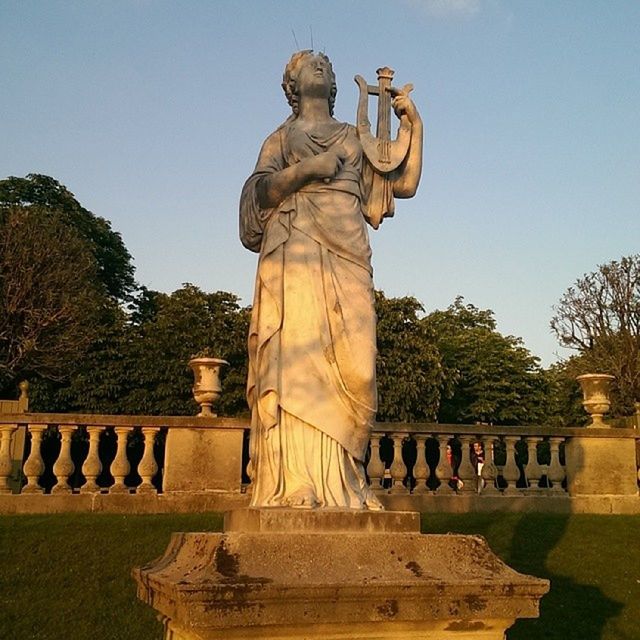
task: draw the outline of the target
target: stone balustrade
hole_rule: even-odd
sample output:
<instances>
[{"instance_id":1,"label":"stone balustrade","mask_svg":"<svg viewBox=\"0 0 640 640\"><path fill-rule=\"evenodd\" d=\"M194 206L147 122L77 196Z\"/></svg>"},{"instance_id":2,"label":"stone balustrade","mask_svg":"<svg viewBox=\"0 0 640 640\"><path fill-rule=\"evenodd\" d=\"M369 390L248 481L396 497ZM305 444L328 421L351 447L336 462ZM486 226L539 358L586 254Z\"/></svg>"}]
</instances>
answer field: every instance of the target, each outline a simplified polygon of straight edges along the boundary
<instances>
[{"instance_id":1,"label":"stone balustrade","mask_svg":"<svg viewBox=\"0 0 640 640\"><path fill-rule=\"evenodd\" d=\"M371 439L371 451L367 470L371 485L376 490L387 490L392 494L456 494L474 492L483 495L521 495L566 494L566 472L564 460L564 446L570 435L551 429L528 427L490 427L486 426L425 424L389 425L378 422Z\"/></svg>"},{"instance_id":2,"label":"stone balustrade","mask_svg":"<svg viewBox=\"0 0 640 640\"><path fill-rule=\"evenodd\" d=\"M167 464L171 459L173 467L189 466L180 472L187 476L206 461L207 447L214 446L210 456L215 462L216 472L220 477L214 481L218 489L241 492L243 439L247 426L246 421L221 418L94 415L76 414L22 414L0 414L0 494L85 494L90 493L113 494L157 494L169 489L189 490L190 484L198 484L194 479L177 478ZM22 430L27 435L20 478L13 477L12 471L15 467L11 458L13 445ZM179 460L184 439L194 438L201 444L187 461ZM224 463L215 460L224 457Z\"/></svg>"},{"instance_id":3,"label":"stone balustrade","mask_svg":"<svg viewBox=\"0 0 640 640\"><path fill-rule=\"evenodd\" d=\"M16 413L0 415L0 495L0 512L20 510L15 505L29 496L39 496L28 510L39 510L42 504L64 498L63 506L87 496L106 496L125 510L135 511L142 504L146 510L203 508L187 496L218 496L205 508L225 508L225 495L246 500L251 488L247 473L249 421L237 418L132 416ZM477 509L493 509L508 505L529 505L544 497L546 505L561 504L565 510L592 510L578 506L585 496L598 511L640 512L638 456L640 433L637 429L611 428L563 428L468 425L378 423L373 432L366 470L372 487L388 507L460 509L460 504ZM15 442L21 436L26 442L20 479L15 477ZM622 507L612 507L612 495Z\"/></svg>"}]
</instances>

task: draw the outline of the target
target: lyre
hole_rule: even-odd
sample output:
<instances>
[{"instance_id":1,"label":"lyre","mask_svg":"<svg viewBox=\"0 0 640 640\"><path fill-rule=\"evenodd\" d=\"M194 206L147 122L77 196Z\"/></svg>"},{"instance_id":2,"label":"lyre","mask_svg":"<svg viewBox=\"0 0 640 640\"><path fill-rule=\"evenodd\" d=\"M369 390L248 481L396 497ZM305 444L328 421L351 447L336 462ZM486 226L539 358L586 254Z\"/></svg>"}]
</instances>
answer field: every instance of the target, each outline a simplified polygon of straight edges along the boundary
<instances>
[{"instance_id":1,"label":"lyre","mask_svg":"<svg viewBox=\"0 0 640 640\"><path fill-rule=\"evenodd\" d=\"M398 136L395 140L391 140L391 100L393 95L408 95L413 89L413 84L407 84L401 89L396 89L391 83L395 71L387 67L377 68L378 85L368 85L365 79L357 74L354 79L359 86L360 92L357 113L357 130L364 152L372 166L381 173L388 173L398 168L407 155L410 140L409 136ZM371 124L368 117L368 95L378 95L378 107L376 137L371 132ZM403 115L400 120L400 129L406 129L410 128L407 117Z\"/></svg>"}]
</instances>

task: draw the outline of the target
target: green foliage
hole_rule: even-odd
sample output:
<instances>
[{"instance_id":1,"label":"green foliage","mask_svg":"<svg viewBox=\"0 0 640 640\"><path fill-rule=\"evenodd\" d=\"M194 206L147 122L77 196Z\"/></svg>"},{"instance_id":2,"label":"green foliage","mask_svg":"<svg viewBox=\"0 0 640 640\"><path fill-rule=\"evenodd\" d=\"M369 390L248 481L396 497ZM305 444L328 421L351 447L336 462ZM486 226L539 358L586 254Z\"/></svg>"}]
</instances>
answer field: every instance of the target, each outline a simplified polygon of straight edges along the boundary
<instances>
[{"instance_id":1,"label":"green foliage","mask_svg":"<svg viewBox=\"0 0 640 640\"><path fill-rule=\"evenodd\" d=\"M414 297L386 298L383 292L377 291L376 296L376 312L378 317L377 334L378 357L377 362L377 380L379 400L378 419L384 421L432 421L437 411L443 377L440 359L431 330L417 315L424 310L421 305Z\"/></svg>"},{"instance_id":2,"label":"green foliage","mask_svg":"<svg viewBox=\"0 0 640 640\"><path fill-rule=\"evenodd\" d=\"M193 415L197 409L192 394L193 376L187 363L194 354L205 349L228 361L230 366L222 369L223 394L215 409L222 415L237 415L246 411L245 390L247 368L246 337L248 332L249 312L239 306L237 296L225 292L205 293L193 285L187 284L170 295L143 290L142 295L131 303L130 316L117 307L112 308L110 321L105 322L90 351L64 386L55 389L37 385L33 395L34 408L63 411L85 411L121 414Z\"/></svg>"},{"instance_id":3,"label":"green foliage","mask_svg":"<svg viewBox=\"0 0 640 640\"><path fill-rule=\"evenodd\" d=\"M9 177L0 181L0 211L15 205L27 208L33 207L39 217L53 217L75 230L86 242L95 260L97 267L97 277L104 286L107 294L119 300L125 300L135 288L134 269L131 256L127 250L119 233L113 231L109 222L103 218L96 216L81 205L67 188L51 177L38 174L29 174L25 178Z\"/></svg>"},{"instance_id":4,"label":"green foliage","mask_svg":"<svg viewBox=\"0 0 640 640\"><path fill-rule=\"evenodd\" d=\"M0 206L0 390L8 388L11 382L24 378L62 379L68 373L89 347L99 323L100 310L104 300L96 281L96 263L85 241L75 229L64 224L42 207Z\"/></svg>"},{"instance_id":5,"label":"green foliage","mask_svg":"<svg viewBox=\"0 0 640 640\"><path fill-rule=\"evenodd\" d=\"M131 413L135 409L144 413L171 414L193 414L195 406L192 396L193 375L187 364L193 355L204 349L229 362L229 367L222 367L223 393L216 410L222 415L235 415L246 411L245 392L247 370L246 337L248 333L249 311L239 306L237 296L224 292L206 293L192 285L187 284L170 295L156 294L157 310L154 317L136 327L130 350L130 389L125 403Z\"/></svg>"},{"instance_id":6,"label":"green foliage","mask_svg":"<svg viewBox=\"0 0 640 640\"><path fill-rule=\"evenodd\" d=\"M549 385L548 400L548 422L554 426L561 426L572 427L585 425L590 419L582 406L583 395L576 378L580 374L585 373L584 364L578 356L575 356L550 366L546 373Z\"/></svg>"},{"instance_id":7,"label":"green foliage","mask_svg":"<svg viewBox=\"0 0 640 640\"><path fill-rule=\"evenodd\" d=\"M566 368L567 373L573 376L585 373L608 373L616 376L612 388L612 416L630 415L634 410L634 401L640 400L640 255L634 255L601 265L593 272L585 275L566 291L555 308L555 314L551 321L551 327L562 345L576 350L577 354Z\"/></svg>"},{"instance_id":8,"label":"green foliage","mask_svg":"<svg viewBox=\"0 0 640 640\"><path fill-rule=\"evenodd\" d=\"M119 413L127 413L120 408L127 394L128 388L127 376L130 367L131 329L127 315L121 307L112 302L103 307L100 322L94 331L92 342L83 358L73 363L73 367L66 379L60 383L40 378L31 381L30 394L30 405L33 411L56 412Z\"/></svg>"},{"instance_id":9,"label":"green foliage","mask_svg":"<svg viewBox=\"0 0 640 640\"><path fill-rule=\"evenodd\" d=\"M497 331L493 313L489 310L481 310L470 304L466 304L459 296L446 311L435 311L426 317L425 323L433 333L442 361L444 372L443 396L438 414L439 421L445 423L462 423L485 422L499 424L529 424L543 421L547 412L547 380L535 357L524 347L520 338L504 336Z\"/></svg>"}]
</instances>

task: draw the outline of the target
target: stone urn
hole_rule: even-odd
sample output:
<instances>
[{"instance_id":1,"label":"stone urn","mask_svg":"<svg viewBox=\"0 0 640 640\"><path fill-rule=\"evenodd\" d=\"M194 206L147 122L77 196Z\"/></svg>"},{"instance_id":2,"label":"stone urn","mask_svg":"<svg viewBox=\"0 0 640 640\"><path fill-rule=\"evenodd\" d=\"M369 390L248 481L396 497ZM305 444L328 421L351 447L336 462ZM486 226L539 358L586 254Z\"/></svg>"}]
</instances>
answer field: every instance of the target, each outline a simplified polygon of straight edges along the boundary
<instances>
[{"instance_id":1,"label":"stone urn","mask_svg":"<svg viewBox=\"0 0 640 640\"><path fill-rule=\"evenodd\" d=\"M213 405L218 399L221 393L220 372L221 366L230 364L226 361L221 359L209 357L194 357L189 362L189 366L192 370L194 374L194 384L192 390L195 401L199 404L201 409L197 416L200 417L216 417L216 415L212 410Z\"/></svg>"},{"instance_id":2,"label":"stone urn","mask_svg":"<svg viewBox=\"0 0 640 640\"><path fill-rule=\"evenodd\" d=\"M593 373L581 375L576 378L582 389L584 399L582 404L586 412L590 414L592 420L588 427L608 427L602 416L610 410L610 399L609 394L611 382L614 380L614 375Z\"/></svg>"}]
</instances>

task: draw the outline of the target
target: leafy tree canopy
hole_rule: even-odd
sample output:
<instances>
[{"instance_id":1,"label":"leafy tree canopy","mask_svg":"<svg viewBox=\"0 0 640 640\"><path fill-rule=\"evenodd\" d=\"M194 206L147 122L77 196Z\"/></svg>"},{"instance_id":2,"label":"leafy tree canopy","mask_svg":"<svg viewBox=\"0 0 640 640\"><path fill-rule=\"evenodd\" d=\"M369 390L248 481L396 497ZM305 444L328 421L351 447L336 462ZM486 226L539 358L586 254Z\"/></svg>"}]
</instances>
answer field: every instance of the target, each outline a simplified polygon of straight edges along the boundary
<instances>
[{"instance_id":1,"label":"leafy tree canopy","mask_svg":"<svg viewBox=\"0 0 640 640\"><path fill-rule=\"evenodd\" d=\"M572 376L584 373L608 373L615 376L612 392L612 415L628 415L634 411L634 401L640 400L640 255L633 255L598 266L594 272L585 275L568 288L554 309L555 314L551 321L551 327L562 345L576 350L576 355L567 369Z\"/></svg>"},{"instance_id":2,"label":"leafy tree canopy","mask_svg":"<svg viewBox=\"0 0 640 640\"><path fill-rule=\"evenodd\" d=\"M513 336L504 336L497 331L492 311L479 309L471 304L465 304L461 296L445 311L434 311L426 317L425 322L435 336L436 344L441 356L444 373L443 396L438 414L439 421L445 423L462 423L485 422L500 424L523 424L540 422L545 418L547 381L537 359L523 345L521 339Z\"/></svg>"},{"instance_id":3,"label":"leafy tree canopy","mask_svg":"<svg viewBox=\"0 0 640 640\"><path fill-rule=\"evenodd\" d=\"M547 369L546 374L549 385L548 398L548 422L554 426L571 427L585 425L589 420L589 416L585 411L582 405L583 395L575 377L585 372L579 356L573 356L552 365Z\"/></svg>"},{"instance_id":4,"label":"leafy tree canopy","mask_svg":"<svg viewBox=\"0 0 640 640\"><path fill-rule=\"evenodd\" d=\"M38 174L30 174L23 178L11 177L0 180L0 210L7 210L10 206L34 207L37 216L54 216L67 225L75 229L80 236L85 239L95 259L97 270L96 275L109 295L119 300L125 300L135 288L134 269L131 256L125 246L119 233L113 231L109 222L103 218L95 215L83 207L66 187L53 178Z\"/></svg>"},{"instance_id":5,"label":"leafy tree canopy","mask_svg":"<svg viewBox=\"0 0 640 640\"><path fill-rule=\"evenodd\" d=\"M246 344L249 316L248 309L240 308L236 295L224 292L206 293L192 285L187 284L170 295L144 289L132 303L133 311L129 316L119 308L113 309L112 322L104 325L92 348L65 385L56 388L51 385L37 385L34 395L34 408L63 411L84 411L125 414L193 415L197 408L192 395L193 375L187 365L190 358L197 353L206 350L228 361L231 366L222 369L223 394L215 409L222 415L237 415L246 412L245 391L247 368Z\"/></svg>"},{"instance_id":6,"label":"leafy tree canopy","mask_svg":"<svg viewBox=\"0 0 640 640\"><path fill-rule=\"evenodd\" d=\"M443 380L443 373L432 330L421 320L422 306L414 297L388 298L380 290L376 294L376 312L378 317L377 334L378 357L377 361L378 419L385 421L430 421L435 418L440 398L440 390Z\"/></svg>"},{"instance_id":7,"label":"leafy tree canopy","mask_svg":"<svg viewBox=\"0 0 640 640\"><path fill-rule=\"evenodd\" d=\"M0 390L8 390L10 383L23 378L40 377L59 380L65 377L90 345L99 322L101 309L104 298L95 276L97 265L85 241L75 229L65 224L58 218L48 215L44 207L34 205L28 208L16 206L0 208Z\"/></svg>"}]
</instances>

